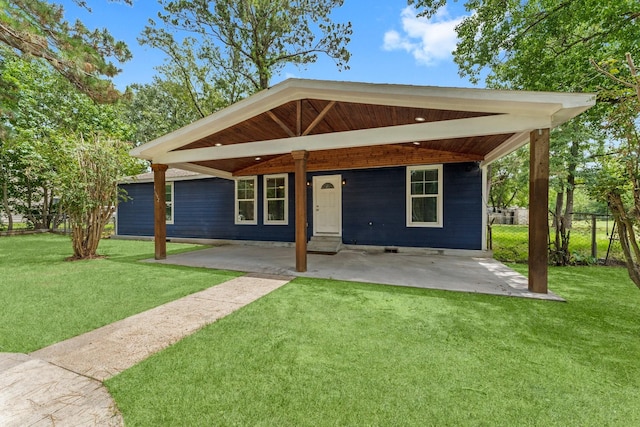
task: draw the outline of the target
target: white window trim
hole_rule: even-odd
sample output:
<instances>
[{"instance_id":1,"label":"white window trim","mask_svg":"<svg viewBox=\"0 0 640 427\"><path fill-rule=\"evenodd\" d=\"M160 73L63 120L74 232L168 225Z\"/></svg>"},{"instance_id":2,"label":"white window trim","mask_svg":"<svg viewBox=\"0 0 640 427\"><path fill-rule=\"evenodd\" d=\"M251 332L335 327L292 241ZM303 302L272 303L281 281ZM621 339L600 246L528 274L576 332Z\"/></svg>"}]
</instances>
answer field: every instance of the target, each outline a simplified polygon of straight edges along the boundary
<instances>
[{"instance_id":1,"label":"white window trim","mask_svg":"<svg viewBox=\"0 0 640 427\"><path fill-rule=\"evenodd\" d=\"M266 225L288 225L289 192L288 181L288 174L285 173L283 174L263 175L263 223ZM268 208L267 187L267 180L270 178L284 178L285 191L284 202L284 220L270 220L268 217ZM271 199L274 200L280 200L279 198L277 199Z\"/></svg>"},{"instance_id":2,"label":"white window trim","mask_svg":"<svg viewBox=\"0 0 640 427\"><path fill-rule=\"evenodd\" d=\"M166 219L166 224L170 225L174 224L175 212L175 189L174 182L166 182L165 185L168 189L170 187L171 201L166 201L165 199L165 203L167 207L171 206L171 215L170 219Z\"/></svg>"},{"instance_id":3,"label":"white window trim","mask_svg":"<svg viewBox=\"0 0 640 427\"><path fill-rule=\"evenodd\" d=\"M422 227L443 228L443 166L441 165L431 165L409 166L406 169L406 227ZM415 170L438 170L438 184L437 205L437 222L412 222L412 212L411 177L411 172Z\"/></svg>"},{"instance_id":4,"label":"white window trim","mask_svg":"<svg viewBox=\"0 0 640 427\"><path fill-rule=\"evenodd\" d=\"M257 176L251 176L249 177L245 177L239 178L235 180L234 189L234 199L235 203L234 212L234 223L237 225L257 225L257 194L258 190L257 185ZM253 200L254 204L253 203L254 210L253 214L254 220L239 220L239 211L238 186L238 182L242 180L253 180L254 186L254 195L253 199L241 199L245 201Z\"/></svg>"}]
</instances>

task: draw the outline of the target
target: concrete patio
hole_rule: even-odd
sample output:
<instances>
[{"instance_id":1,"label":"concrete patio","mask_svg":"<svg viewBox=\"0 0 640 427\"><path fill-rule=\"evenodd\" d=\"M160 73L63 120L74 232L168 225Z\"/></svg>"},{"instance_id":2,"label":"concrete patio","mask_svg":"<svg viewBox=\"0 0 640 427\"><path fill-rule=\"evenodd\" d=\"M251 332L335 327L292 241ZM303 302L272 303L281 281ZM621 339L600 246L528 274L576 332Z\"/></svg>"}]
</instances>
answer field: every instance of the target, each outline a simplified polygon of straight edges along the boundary
<instances>
[{"instance_id":1,"label":"concrete patio","mask_svg":"<svg viewBox=\"0 0 640 427\"><path fill-rule=\"evenodd\" d=\"M295 248L259 245L227 244L192 252L170 255L164 260L151 260L147 262L231 270L246 272L331 279L444 290L561 301L565 300L551 292L544 294L528 292L526 278L503 264L489 257L470 256L463 251L460 255L432 253L386 253L382 251L369 251L357 249L344 249L335 255L308 254L308 272L300 273L295 271Z\"/></svg>"}]
</instances>

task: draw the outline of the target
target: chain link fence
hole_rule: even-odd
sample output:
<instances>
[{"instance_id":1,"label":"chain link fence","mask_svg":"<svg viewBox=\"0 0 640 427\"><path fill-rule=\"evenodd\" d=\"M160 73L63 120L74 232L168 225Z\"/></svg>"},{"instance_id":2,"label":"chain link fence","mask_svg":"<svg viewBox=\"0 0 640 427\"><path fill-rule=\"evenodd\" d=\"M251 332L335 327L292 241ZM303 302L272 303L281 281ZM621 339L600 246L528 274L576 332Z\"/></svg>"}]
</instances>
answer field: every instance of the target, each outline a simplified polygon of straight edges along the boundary
<instances>
[{"instance_id":1,"label":"chain link fence","mask_svg":"<svg viewBox=\"0 0 640 427\"><path fill-rule=\"evenodd\" d=\"M572 223L568 234L569 238L568 251L570 255L570 262L576 264L601 264L612 265L624 263L624 257L613 220L609 215L590 213L574 213ZM506 262L519 262L526 263L528 259L528 226L526 219L522 220L522 215L508 213L490 214L488 224L488 247L492 250L495 259ZM555 249L556 230L553 225L553 216L549 215L549 246L551 250Z\"/></svg>"}]
</instances>

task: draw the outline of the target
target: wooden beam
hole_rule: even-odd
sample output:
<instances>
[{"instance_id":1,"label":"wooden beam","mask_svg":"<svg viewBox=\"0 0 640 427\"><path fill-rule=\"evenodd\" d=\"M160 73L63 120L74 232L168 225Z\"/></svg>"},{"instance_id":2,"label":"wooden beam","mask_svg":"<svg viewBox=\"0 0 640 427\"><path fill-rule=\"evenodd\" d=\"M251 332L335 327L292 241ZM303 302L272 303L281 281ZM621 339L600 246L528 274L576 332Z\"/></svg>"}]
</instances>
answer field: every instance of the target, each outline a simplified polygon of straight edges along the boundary
<instances>
[{"instance_id":1,"label":"wooden beam","mask_svg":"<svg viewBox=\"0 0 640 427\"><path fill-rule=\"evenodd\" d=\"M296 132L295 136L301 136L302 120L302 103L300 99L296 99Z\"/></svg>"},{"instance_id":2,"label":"wooden beam","mask_svg":"<svg viewBox=\"0 0 640 427\"><path fill-rule=\"evenodd\" d=\"M549 176L549 129L541 129L530 132L530 181L529 204L529 240L528 287L529 291L537 293L548 293L548 206Z\"/></svg>"},{"instance_id":3,"label":"wooden beam","mask_svg":"<svg viewBox=\"0 0 640 427\"><path fill-rule=\"evenodd\" d=\"M296 271L301 272L307 271L307 187L306 183L307 175L306 164L308 156L308 151L300 150L291 153L295 163L295 232L296 254Z\"/></svg>"},{"instance_id":4,"label":"wooden beam","mask_svg":"<svg viewBox=\"0 0 640 427\"><path fill-rule=\"evenodd\" d=\"M166 259L166 190L165 173L169 166L165 164L152 164L151 167L154 173L154 231L155 253L155 259L158 260Z\"/></svg>"},{"instance_id":5,"label":"wooden beam","mask_svg":"<svg viewBox=\"0 0 640 427\"><path fill-rule=\"evenodd\" d=\"M480 161L483 159L481 155L460 153L442 150L403 145L384 145L386 146L363 147L339 150L326 150L309 152L307 167L307 172L385 167L404 165L415 165ZM283 155L276 158L252 165L234 172L234 176L246 176L290 172L294 172L294 163L289 155Z\"/></svg>"},{"instance_id":6,"label":"wooden beam","mask_svg":"<svg viewBox=\"0 0 640 427\"><path fill-rule=\"evenodd\" d=\"M333 133L329 135L322 134L234 144L218 147L199 148L173 151L157 156L156 162L168 164L190 162L283 154L300 150L324 150L382 145L420 141L432 141L446 139L520 132L526 130L550 127L550 116L520 116L509 114L484 117L476 117L436 122L421 123Z\"/></svg>"},{"instance_id":7,"label":"wooden beam","mask_svg":"<svg viewBox=\"0 0 640 427\"><path fill-rule=\"evenodd\" d=\"M331 109L336 103L336 101L332 101L324 107L324 108L313 121L305 130L302 134L302 136L308 135L315 127L319 123L323 120L325 116Z\"/></svg>"},{"instance_id":8,"label":"wooden beam","mask_svg":"<svg viewBox=\"0 0 640 427\"><path fill-rule=\"evenodd\" d=\"M290 130L288 126L277 117L273 112L269 110L269 111L266 112L269 117L275 122L286 132L289 137L295 137L296 135Z\"/></svg>"}]
</instances>

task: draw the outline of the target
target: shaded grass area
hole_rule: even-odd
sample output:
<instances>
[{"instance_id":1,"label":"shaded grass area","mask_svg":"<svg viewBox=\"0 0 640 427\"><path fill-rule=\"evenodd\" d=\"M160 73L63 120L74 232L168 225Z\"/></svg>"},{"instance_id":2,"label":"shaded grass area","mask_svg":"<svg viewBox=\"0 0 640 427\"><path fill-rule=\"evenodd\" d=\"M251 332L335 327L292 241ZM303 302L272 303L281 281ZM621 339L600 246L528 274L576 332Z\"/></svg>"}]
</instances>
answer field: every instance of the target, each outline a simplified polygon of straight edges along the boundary
<instances>
[{"instance_id":1,"label":"shaded grass area","mask_svg":"<svg viewBox=\"0 0 640 427\"><path fill-rule=\"evenodd\" d=\"M139 260L153 257L154 247L152 242L103 240L100 244L99 253L108 257L101 259L69 262L63 260L72 253L70 237L48 234L0 237L0 299L2 303L0 313L0 352L29 352L94 329L167 302L231 279L240 273L144 263ZM167 247L169 254L197 249L202 246L170 243Z\"/></svg>"},{"instance_id":2,"label":"shaded grass area","mask_svg":"<svg viewBox=\"0 0 640 427\"><path fill-rule=\"evenodd\" d=\"M562 426L640 425L640 351L639 294L622 268L571 267L550 269L550 287L569 301L565 303L302 278L296 280L106 382L129 426L168 425L259 425L268 426L367 425L511 425ZM526 273L526 265L514 267Z\"/></svg>"}]
</instances>

